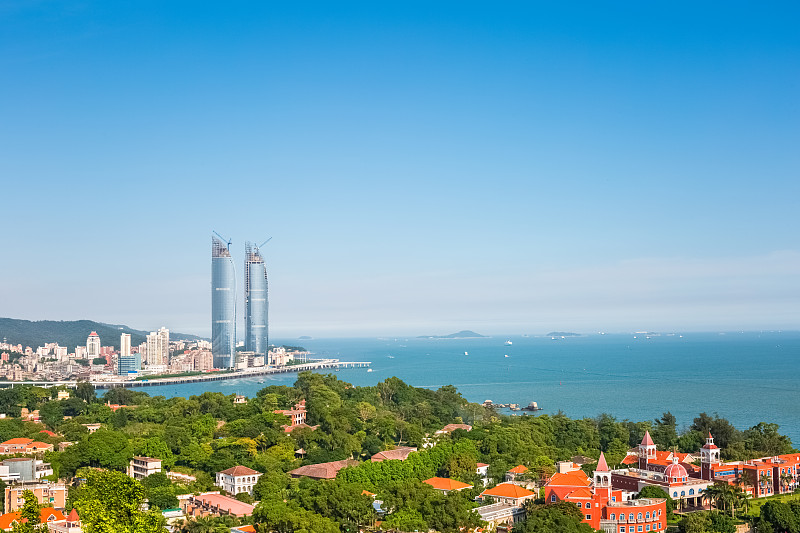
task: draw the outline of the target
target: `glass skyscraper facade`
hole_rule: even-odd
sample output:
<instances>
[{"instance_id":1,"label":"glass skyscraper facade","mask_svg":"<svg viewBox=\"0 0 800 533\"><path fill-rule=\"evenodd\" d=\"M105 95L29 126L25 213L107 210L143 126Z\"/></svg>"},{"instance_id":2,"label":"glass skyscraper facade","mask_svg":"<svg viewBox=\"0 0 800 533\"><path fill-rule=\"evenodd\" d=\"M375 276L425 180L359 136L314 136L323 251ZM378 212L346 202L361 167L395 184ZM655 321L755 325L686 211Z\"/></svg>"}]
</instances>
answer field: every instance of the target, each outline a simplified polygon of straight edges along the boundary
<instances>
[{"instance_id":1,"label":"glass skyscraper facade","mask_svg":"<svg viewBox=\"0 0 800 533\"><path fill-rule=\"evenodd\" d=\"M269 349L268 332L268 283L265 263L258 247L248 242L245 248L245 350L261 355L266 355Z\"/></svg>"},{"instance_id":2,"label":"glass skyscraper facade","mask_svg":"<svg viewBox=\"0 0 800 533\"><path fill-rule=\"evenodd\" d=\"M215 368L232 368L235 363L235 319L236 281L234 263L227 245L219 239L212 235L212 344L213 364Z\"/></svg>"}]
</instances>

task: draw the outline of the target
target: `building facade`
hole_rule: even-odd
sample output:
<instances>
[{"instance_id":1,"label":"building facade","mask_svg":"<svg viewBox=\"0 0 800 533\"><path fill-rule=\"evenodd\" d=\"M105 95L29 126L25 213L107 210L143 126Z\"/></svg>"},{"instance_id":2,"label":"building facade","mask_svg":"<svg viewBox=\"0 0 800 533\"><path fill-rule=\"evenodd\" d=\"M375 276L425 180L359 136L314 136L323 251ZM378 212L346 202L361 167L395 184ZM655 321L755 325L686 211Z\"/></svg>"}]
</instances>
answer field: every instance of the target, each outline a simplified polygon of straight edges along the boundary
<instances>
[{"instance_id":1,"label":"building facade","mask_svg":"<svg viewBox=\"0 0 800 533\"><path fill-rule=\"evenodd\" d=\"M235 361L235 288L236 290L234 264L228 246L219 239L212 236L212 349L214 368L233 368Z\"/></svg>"},{"instance_id":2,"label":"building facade","mask_svg":"<svg viewBox=\"0 0 800 533\"><path fill-rule=\"evenodd\" d=\"M254 487L262 473L240 465L216 473L216 485L220 487L230 494L234 495L245 492L252 496Z\"/></svg>"},{"instance_id":3,"label":"building facade","mask_svg":"<svg viewBox=\"0 0 800 533\"><path fill-rule=\"evenodd\" d=\"M120 357L125 356L129 356L131 353L131 334L122 333L120 339L120 354L119 352Z\"/></svg>"},{"instance_id":4,"label":"building facade","mask_svg":"<svg viewBox=\"0 0 800 533\"><path fill-rule=\"evenodd\" d=\"M247 242L245 248L245 350L260 355L266 355L269 351L268 328L268 281L265 263L258 247L251 243Z\"/></svg>"},{"instance_id":5,"label":"building facade","mask_svg":"<svg viewBox=\"0 0 800 533\"><path fill-rule=\"evenodd\" d=\"M12 512L19 510L24 504L24 499L23 495L26 490L32 491L36 497L40 505L52 507L59 509L64 509L67 495L67 489L65 485L60 483L50 483L42 482L22 483L10 485L5 488L5 511Z\"/></svg>"},{"instance_id":6,"label":"building facade","mask_svg":"<svg viewBox=\"0 0 800 533\"><path fill-rule=\"evenodd\" d=\"M92 331L87 339L86 352L86 358L91 359L100 357L100 351L101 345L99 336L96 332Z\"/></svg>"},{"instance_id":7,"label":"building facade","mask_svg":"<svg viewBox=\"0 0 800 533\"><path fill-rule=\"evenodd\" d=\"M127 471L128 476L138 480L140 480L152 474L157 473L162 471L162 459L139 456L134 456L130 462Z\"/></svg>"},{"instance_id":8,"label":"building facade","mask_svg":"<svg viewBox=\"0 0 800 533\"><path fill-rule=\"evenodd\" d=\"M140 354L136 353L123 356L124 355L119 355L117 362L117 373L121 376L125 376L132 372L138 372L141 368L141 359Z\"/></svg>"}]
</instances>

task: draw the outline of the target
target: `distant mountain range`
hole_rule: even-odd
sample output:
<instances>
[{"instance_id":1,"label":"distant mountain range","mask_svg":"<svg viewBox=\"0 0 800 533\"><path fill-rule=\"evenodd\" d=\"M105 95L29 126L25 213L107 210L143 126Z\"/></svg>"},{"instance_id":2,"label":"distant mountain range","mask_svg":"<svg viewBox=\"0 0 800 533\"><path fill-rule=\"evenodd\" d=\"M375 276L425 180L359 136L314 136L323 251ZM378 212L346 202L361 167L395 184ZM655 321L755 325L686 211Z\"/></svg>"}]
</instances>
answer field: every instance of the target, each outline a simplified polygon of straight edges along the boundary
<instances>
[{"instance_id":1,"label":"distant mountain range","mask_svg":"<svg viewBox=\"0 0 800 533\"><path fill-rule=\"evenodd\" d=\"M135 346L144 342L148 331L136 330L124 325L118 325L106 324L88 320L66 321L32 321L7 318L0 318L0 340L6 338L7 342L35 348L51 342L56 342L61 346L66 346L71 353L77 345L86 345L86 339L93 330L100 336L102 346L113 346L118 350L120 346L120 333L131 333L131 344ZM195 335L179 333L170 331L170 340L203 340L203 338Z\"/></svg>"},{"instance_id":2,"label":"distant mountain range","mask_svg":"<svg viewBox=\"0 0 800 533\"><path fill-rule=\"evenodd\" d=\"M488 336L479 334L475 332L468 330L463 330L456 333L441 336L437 335L429 336L419 336L416 338L433 339L453 339L476 338L483 338Z\"/></svg>"}]
</instances>

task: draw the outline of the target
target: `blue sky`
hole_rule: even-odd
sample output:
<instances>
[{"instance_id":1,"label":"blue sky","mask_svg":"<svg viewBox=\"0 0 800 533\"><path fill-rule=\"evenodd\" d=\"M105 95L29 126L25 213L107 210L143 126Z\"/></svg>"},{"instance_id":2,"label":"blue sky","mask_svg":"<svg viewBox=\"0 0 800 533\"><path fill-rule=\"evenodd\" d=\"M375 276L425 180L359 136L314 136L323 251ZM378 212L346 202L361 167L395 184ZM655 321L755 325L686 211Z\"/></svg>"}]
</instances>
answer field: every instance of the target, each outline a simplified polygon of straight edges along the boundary
<instances>
[{"instance_id":1,"label":"blue sky","mask_svg":"<svg viewBox=\"0 0 800 533\"><path fill-rule=\"evenodd\" d=\"M82 2L10 1L0 6L0 165L5 252L0 268L0 316L34 319L92 319L150 329L164 325L179 331L210 333L210 234L213 229L233 239L233 253L241 270L244 241L273 239L264 250L269 267L272 335L436 334L467 328L489 333L543 333L552 329L590 331L746 329L796 329L800 312L800 244L797 231L800 158L800 8L791 2L757 5L750 2L671 3L435 2Z\"/></svg>"}]
</instances>

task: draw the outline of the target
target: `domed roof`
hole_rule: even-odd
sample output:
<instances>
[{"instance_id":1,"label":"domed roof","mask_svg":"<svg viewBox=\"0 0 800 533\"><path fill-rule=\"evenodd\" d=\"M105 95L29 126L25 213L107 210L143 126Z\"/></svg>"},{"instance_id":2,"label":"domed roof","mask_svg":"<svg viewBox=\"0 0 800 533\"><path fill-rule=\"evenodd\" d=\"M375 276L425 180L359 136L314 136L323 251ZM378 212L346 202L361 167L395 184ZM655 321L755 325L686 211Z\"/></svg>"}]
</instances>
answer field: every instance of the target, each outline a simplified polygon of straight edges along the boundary
<instances>
[{"instance_id":1,"label":"domed roof","mask_svg":"<svg viewBox=\"0 0 800 533\"><path fill-rule=\"evenodd\" d=\"M680 464L675 462L665 469L664 474L667 478L679 478L681 479L688 476L686 469Z\"/></svg>"}]
</instances>

